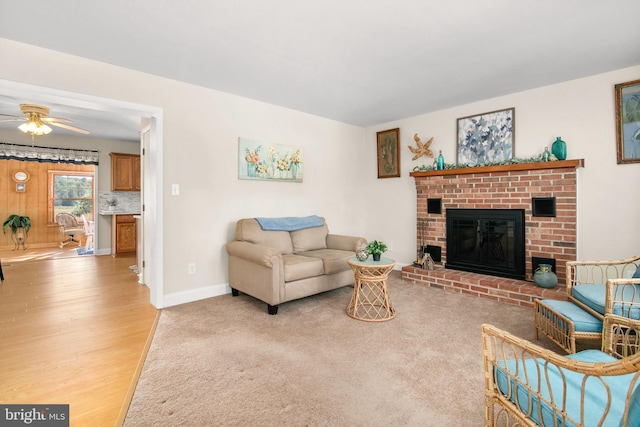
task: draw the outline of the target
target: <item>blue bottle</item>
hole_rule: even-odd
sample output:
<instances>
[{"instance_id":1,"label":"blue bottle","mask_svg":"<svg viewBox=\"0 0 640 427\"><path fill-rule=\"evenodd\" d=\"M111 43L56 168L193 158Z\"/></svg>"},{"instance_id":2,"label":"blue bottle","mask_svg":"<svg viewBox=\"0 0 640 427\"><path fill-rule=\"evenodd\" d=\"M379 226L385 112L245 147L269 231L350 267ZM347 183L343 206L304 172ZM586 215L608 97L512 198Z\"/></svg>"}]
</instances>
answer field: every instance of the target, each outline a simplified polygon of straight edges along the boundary
<instances>
[{"instance_id":1,"label":"blue bottle","mask_svg":"<svg viewBox=\"0 0 640 427\"><path fill-rule=\"evenodd\" d=\"M553 144L552 143L552 148L551 150L553 155L559 160L565 160L567 156L566 145L566 143L560 138L562 137L557 137Z\"/></svg>"},{"instance_id":2,"label":"blue bottle","mask_svg":"<svg viewBox=\"0 0 640 427\"><path fill-rule=\"evenodd\" d=\"M444 158L442 154L442 152L440 149L437 163L437 169L439 170L443 170L444 168Z\"/></svg>"}]
</instances>

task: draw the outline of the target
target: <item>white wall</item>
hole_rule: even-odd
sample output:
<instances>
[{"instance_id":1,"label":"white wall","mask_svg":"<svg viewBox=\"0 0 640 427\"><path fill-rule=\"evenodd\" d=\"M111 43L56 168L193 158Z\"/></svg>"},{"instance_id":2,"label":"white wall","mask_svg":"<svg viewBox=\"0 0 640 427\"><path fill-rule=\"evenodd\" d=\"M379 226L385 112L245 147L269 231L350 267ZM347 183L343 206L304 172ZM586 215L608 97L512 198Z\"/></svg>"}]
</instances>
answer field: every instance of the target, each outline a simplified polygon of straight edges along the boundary
<instances>
[{"instance_id":1,"label":"white wall","mask_svg":"<svg viewBox=\"0 0 640 427\"><path fill-rule=\"evenodd\" d=\"M431 147L436 153L441 149L447 163L456 163L456 119L485 112L515 107L515 157L526 158L539 154L559 136L567 143L568 159L585 159L585 167L578 170L578 230L577 253L578 259L615 259L640 254L640 199L637 195L640 178L640 163L617 165L616 158L614 84L640 79L640 66L625 69L461 106L379 125L366 129L366 188L370 189L367 199L367 211L376 213L367 216L366 230L369 236L389 241L394 249L390 256L402 262L409 263L415 258L416 199L414 181L408 174L416 165L431 164L433 160L423 157L415 161L407 146L416 146L412 136L417 132L423 142L434 136ZM376 161L376 131L400 127L402 177L377 180Z\"/></svg>"},{"instance_id":2,"label":"white wall","mask_svg":"<svg viewBox=\"0 0 640 427\"><path fill-rule=\"evenodd\" d=\"M415 185L408 172L423 160L412 162L407 145L414 145L413 134L418 133L424 141L434 135L433 149L441 149L449 163L455 159L456 118L509 107L516 108L515 156L526 157L540 152L559 135L567 142L569 158L584 158L586 167L579 171L578 258L583 259L624 257L640 253L640 223L636 218L640 207L634 186L640 176L640 164L616 165L613 96L613 84L638 79L640 67L636 67L453 108L364 129L240 97L7 40L0 38L0 78L35 85L163 108L164 152L163 177L160 182L163 194L164 293L170 301L183 301L206 295L211 288L228 283L225 243L233 238L235 221L242 217L320 214L326 216L331 232L385 240L393 246L388 255L402 264L411 263L415 256ZM304 180L303 184L237 180L238 137L302 147L304 159ZM375 131L400 127L402 177L377 180ZM188 262L197 262L197 275L187 276ZM172 183L181 184L181 195L170 196Z\"/></svg>"},{"instance_id":3,"label":"white wall","mask_svg":"<svg viewBox=\"0 0 640 427\"><path fill-rule=\"evenodd\" d=\"M364 235L365 225L362 219L364 197L357 185L361 175L364 129L240 97L7 40L0 38L0 55L3 59L0 78L25 83L163 108L164 150L163 205L164 221L163 237L164 243L164 293L173 302L207 294L207 289L228 283L225 243L233 238L236 220L243 217L268 216L299 216L313 214L325 216L331 233ZM302 147L304 167L304 183L294 183L238 180L238 137ZM197 275L187 275L187 266L191 261L197 263ZM180 184L182 194L172 197L170 191L172 183Z\"/></svg>"}]
</instances>

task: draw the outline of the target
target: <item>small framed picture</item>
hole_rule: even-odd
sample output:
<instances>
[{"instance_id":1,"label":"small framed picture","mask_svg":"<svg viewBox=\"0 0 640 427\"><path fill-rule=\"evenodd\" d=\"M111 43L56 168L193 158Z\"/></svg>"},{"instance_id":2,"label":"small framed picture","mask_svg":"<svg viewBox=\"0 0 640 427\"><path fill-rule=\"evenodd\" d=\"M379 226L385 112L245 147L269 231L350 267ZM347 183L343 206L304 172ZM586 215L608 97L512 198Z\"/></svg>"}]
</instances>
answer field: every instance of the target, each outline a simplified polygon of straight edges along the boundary
<instances>
[{"instance_id":1,"label":"small framed picture","mask_svg":"<svg viewBox=\"0 0 640 427\"><path fill-rule=\"evenodd\" d=\"M17 183L16 186L16 192L25 192L26 184L24 183Z\"/></svg>"},{"instance_id":2,"label":"small framed picture","mask_svg":"<svg viewBox=\"0 0 640 427\"><path fill-rule=\"evenodd\" d=\"M513 158L515 138L515 108L510 108L457 119L457 163L466 164L473 166L504 161Z\"/></svg>"},{"instance_id":3,"label":"small framed picture","mask_svg":"<svg viewBox=\"0 0 640 427\"><path fill-rule=\"evenodd\" d=\"M377 162L378 178L400 177L400 164L399 141L399 128L377 132Z\"/></svg>"},{"instance_id":4,"label":"small framed picture","mask_svg":"<svg viewBox=\"0 0 640 427\"><path fill-rule=\"evenodd\" d=\"M636 80L629 82L615 85L616 132L617 156L617 164L640 163L640 80Z\"/></svg>"}]
</instances>

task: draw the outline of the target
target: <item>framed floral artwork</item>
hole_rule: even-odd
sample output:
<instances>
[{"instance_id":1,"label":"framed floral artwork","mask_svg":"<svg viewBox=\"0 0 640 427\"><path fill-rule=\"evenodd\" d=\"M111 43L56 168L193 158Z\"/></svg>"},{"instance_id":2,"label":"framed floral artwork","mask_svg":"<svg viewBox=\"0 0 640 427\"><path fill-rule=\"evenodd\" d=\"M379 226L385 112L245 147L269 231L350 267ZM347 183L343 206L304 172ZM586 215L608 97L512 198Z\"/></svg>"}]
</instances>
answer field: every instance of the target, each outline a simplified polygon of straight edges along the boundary
<instances>
[{"instance_id":1,"label":"framed floral artwork","mask_svg":"<svg viewBox=\"0 0 640 427\"><path fill-rule=\"evenodd\" d=\"M400 163L399 140L399 128L377 132L377 162L378 178L400 177Z\"/></svg>"},{"instance_id":2,"label":"framed floral artwork","mask_svg":"<svg viewBox=\"0 0 640 427\"><path fill-rule=\"evenodd\" d=\"M239 179L302 182L303 178L303 173L302 150L298 147L276 144L269 144L239 137L238 174Z\"/></svg>"},{"instance_id":3,"label":"framed floral artwork","mask_svg":"<svg viewBox=\"0 0 640 427\"><path fill-rule=\"evenodd\" d=\"M617 153L617 164L634 163L640 163L640 80L636 80L625 83L615 84L615 91L616 135Z\"/></svg>"},{"instance_id":4,"label":"framed floral artwork","mask_svg":"<svg viewBox=\"0 0 640 427\"><path fill-rule=\"evenodd\" d=\"M505 109L457 119L457 163L471 165L471 166L504 161L513 158L515 138L515 108Z\"/></svg>"}]
</instances>

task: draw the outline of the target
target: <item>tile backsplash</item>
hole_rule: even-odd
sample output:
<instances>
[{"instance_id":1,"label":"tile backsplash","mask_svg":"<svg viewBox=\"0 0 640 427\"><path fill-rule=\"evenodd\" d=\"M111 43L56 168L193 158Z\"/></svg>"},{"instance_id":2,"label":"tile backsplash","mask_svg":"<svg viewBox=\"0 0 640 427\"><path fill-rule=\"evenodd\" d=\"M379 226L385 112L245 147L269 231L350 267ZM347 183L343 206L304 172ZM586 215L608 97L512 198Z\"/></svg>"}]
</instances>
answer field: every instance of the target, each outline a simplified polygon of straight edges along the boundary
<instances>
[{"instance_id":1,"label":"tile backsplash","mask_svg":"<svg viewBox=\"0 0 640 427\"><path fill-rule=\"evenodd\" d=\"M114 210L119 212L132 213L141 213L141 196L140 192L121 192L115 191L113 192L100 192L98 196L98 211L104 211L109 210L108 201L114 198L117 200L117 204Z\"/></svg>"}]
</instances>

